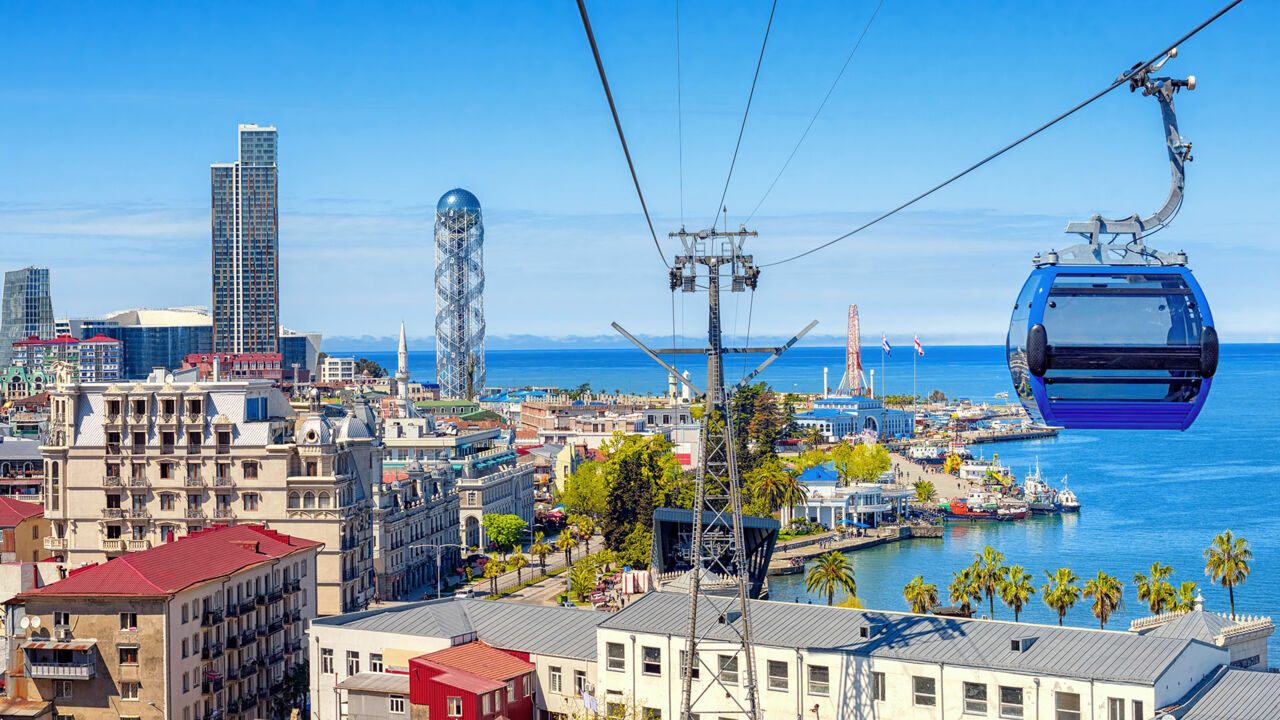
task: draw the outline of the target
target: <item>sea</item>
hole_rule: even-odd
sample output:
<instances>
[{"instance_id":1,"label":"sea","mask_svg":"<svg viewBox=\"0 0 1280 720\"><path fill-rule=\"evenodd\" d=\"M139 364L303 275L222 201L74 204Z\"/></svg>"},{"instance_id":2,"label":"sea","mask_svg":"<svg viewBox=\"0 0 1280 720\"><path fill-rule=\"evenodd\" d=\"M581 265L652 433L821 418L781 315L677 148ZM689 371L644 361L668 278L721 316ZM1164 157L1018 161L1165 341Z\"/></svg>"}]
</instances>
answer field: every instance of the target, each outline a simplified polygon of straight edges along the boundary
<instances>
[{"instance_id":1,"label":"sea","mask_svg":"<svg viewBox=\"0 0 1280 720\"><path fill-rule=\"evenodd\" d=\"M854 566L858 597L867 609L907 610L901 590L916 574L937 585L943 600L953 573L966 566L988 544L1003 553L1008 564L1022 564L1043 585L1044 571L1066 566L1084 581L1103 570L1125 582L1124 604L1108 621L1108 629L1127 629L1129 622L1149 613L1137 599L1132 577L1157 561L1174 567L1173 585L1189 579L1199 583L1208 611L1228 612L1228 593L1205 577L1203 552L1215 535L1226 529L1248 540L1255 556L1250 576L1235 592L1237 614L1280 617L1280 468L1275 460L1280 438L1276 400L1280 393L1280 344L1224 345L1207 404L1193 427L1186 431L1064 431L1052 439L975 446L973 450L1008 465L1021 480L1038 462L1043 476L1058 487L1068 485L1083 503L1080 514L1042 517L1011 523L948 523L942 539L918 539L847 553ZM576 386L585 382L596 390L663 393L667 373L638 351L626 349L488 351L488 386ZM1011 389L1002 346L927 347L919 357L908 347L864 355L864 368L876 368L876 388L892 394L940 390L950 397L984 401ZM844 361L844 348L797 346L758 377L778 391L818 392L826 367L832 387L839 382ZM806 591L802 575L770 578L773 600L825 603ZM409 367L414 378L434 378L434 357L429 353L412 353ZM1022 613L1024 622L1054 623L1058 617L1036 597ZM1085 598L1066 614L1067 625L1099 627ZM731 357L725 377L732 382L750 370ZM394 352L355 353L394 368ZM700 387L706 367L683 363ZM1280 636L1270 639L1270 657L1280 659ZM995 618L1013 620L1013 613L996 602Z\"/></svg>"}]
</instances>

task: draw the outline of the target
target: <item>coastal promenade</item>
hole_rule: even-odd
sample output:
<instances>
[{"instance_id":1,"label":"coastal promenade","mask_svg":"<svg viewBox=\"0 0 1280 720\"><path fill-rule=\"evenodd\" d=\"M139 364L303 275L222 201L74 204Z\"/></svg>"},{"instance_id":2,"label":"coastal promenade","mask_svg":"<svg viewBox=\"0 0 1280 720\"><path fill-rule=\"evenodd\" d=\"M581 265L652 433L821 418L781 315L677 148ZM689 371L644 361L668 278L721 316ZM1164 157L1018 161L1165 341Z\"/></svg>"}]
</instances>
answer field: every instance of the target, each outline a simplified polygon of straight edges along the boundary
<instances>
[{"instance_id":1,"label":"coastal promenade","mask_svg":"<svg viewBox=\"0 0 1280 720\"><path fill-rule=\"evenodd\" d=\"M775 548L767 573L772 576L803 573L804 562L828 553L854 551L913 538L942 538L942 527L935 525L891 525L875 529L862 536L844 535L832 532L813 535L778 544Z\"/></svg>"},{"instance_id":2,"label":"coastal promenade","mask_svg":"<svg viewBox=\"0 0 1280 720\"><path fill-rule=\"evenodd\" d=\"M919 464L897 453L891 453L892 469L895 474L896 482L910 487L920 480L927 480L933 483L938 500L949 500L968 497L971 491L979 488L968 482L942 471L941 466Z\"/></svg>"}]
</instances>

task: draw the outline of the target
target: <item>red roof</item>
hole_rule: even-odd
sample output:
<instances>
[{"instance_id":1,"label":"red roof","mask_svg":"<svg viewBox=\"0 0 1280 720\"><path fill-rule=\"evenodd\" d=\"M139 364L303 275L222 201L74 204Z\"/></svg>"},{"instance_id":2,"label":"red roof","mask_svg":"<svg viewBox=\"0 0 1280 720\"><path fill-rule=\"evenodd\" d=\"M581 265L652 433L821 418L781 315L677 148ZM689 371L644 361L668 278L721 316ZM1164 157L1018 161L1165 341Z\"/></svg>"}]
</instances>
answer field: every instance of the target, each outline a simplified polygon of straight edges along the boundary
<instances>
[{"instance_id":1,"label":"red roof","mask_svg":"<svg viewBox=\"0 0 1280 720\"><path fill-rule=\"evenodd\" d=\"M44 345L49 344L74 344L80 342L78 339L68 335L61 336L51 339L42 339L34 335L29 337L25 340L13 343L14 346Z\"/></svg>"},{"instance_id":2,"label":"red roof","mask_svg":"<svg viewBox=\"0 0 1280 720\"><path fill-rule=\"evenodd\" d=\"M457 670L483 678L503 682L536 670L533 665L507 652L492 647L481 641L474 641L413 658L452 670Z\"/></svg>"},{"instance_id":3,"label":"red roof","mask_svg":"<svg viewBox=\"0 0 1280 720\"><path fill-rule=\"evenodd\" d=\"M75 571L66 578L44 587L22 593L18 597L73 595L167 596L197 584L285 556L306 548L319 547L322 543L281 534L257 525L215 526L215 527L148 550L133 553Z\"/></svg>"},{"instance_id":4,"label":"red roof","mask_svg":"<svg viewBox=\"0 0 1280 720\"><path fill-rule=\"evenodd\" d=\"M0 527L15 527L25 519L43 514L43 506L14 499L8 497L0 496Z\"/></svg>"},{"instance_id":5,"label":"red roof","mask_svg":"<svg viewBox=\"0 0 1280 720\"><path fill-rule=\"evenodd\" d=\"M485 678L467 672L450 672L446 671L432 677L431 681L440 683L475 694L479 694L505 688L505 683Z\"/></svg>"},{"instance_id":6,"label":"red roof","mask_svg":"<svg viewBox=\"0 0 1280 720\"><path fill-rule=\"evenodd\" d=\"M117 343L121 342L118 339L99 334L82 341L88 343L99 343L104 342Z\"/></svg>"}]
</instances>

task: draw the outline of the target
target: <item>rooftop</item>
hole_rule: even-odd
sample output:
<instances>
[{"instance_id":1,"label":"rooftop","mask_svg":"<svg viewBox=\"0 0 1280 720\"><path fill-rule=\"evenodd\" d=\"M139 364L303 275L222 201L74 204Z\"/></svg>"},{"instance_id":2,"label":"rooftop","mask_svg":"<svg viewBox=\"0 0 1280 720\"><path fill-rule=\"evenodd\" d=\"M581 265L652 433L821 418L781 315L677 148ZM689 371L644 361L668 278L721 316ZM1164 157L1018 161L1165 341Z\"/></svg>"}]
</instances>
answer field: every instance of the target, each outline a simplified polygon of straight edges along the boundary
<instances>
[{"instance_id":1,"label":"rooftop","mask_svg":"<svg viewBox=\"0 0 1280 720\"><path fill-rule=\"evenodd\" d=\"M365 672L350 676L338 683L336 687L341 689L390 694L409 694L410 688L410 676L405 674L380 672Z\"/></svg>"},{"instance_id":2,"label":"rooftop","mask_svg":"<svg viewBox=\"0 0 1280 720\"><path fill-rule=\"evenodd\" d=\"M237 525L214 527L147 550L132 553L101 563L74 570L66 579L19 594L18 598L73 596L168 596L198 584L277 559L308 548L320 547L322 543L281 534L258 525Z\"/></svg>"},{"instance_id":3,"label":"rooftop","mask_svg":"<svg viewBox=\"0 0 1280 720\"><path fill-rule=\"evenodd\" d=\"M20 501L10 497L0 496L0 527L10 528L15 527L25 519L43 514L43 505Z\"/></svg>"},{"instance_id":4,"label":"rooftop","mask_svg":"<svg viewBox=\"0 0 1280 720\"><path fill-rule=\"evenodd\" d=\"M531 672L535 668L530 664L509 653L492 647L481 641L473 642L454 646L413 659L423 660L479 676L483 678L504 682L512 678Z\"/></svg>"},{"instance_id":5,"label":"rooftop","mask_svg":"<svg viewBox=\"0 0 1280 720\"><path fill-rule=\"evenodd\" d=\"M1280 674L1233 668L1223 666L1211 674L1194 689L1169 713L1178 720L1259 720L1263 718L1280 718Z\"/></svg>"},{"instance_id":6,"label":"rooftop","mask_svg":"<svg viewBox=\"0 0 1280 720\"><path fill-rule=\"evenodd\" d=\"M1198 640L1153 637L1124 632L983 620L968 620L916 614L868 611L771 601L750 601L753 641L760 645L789 648L809 648L873 657L1079 677L1118 682L1153 683L1192 644L1206 645ZM683 635L688 608L687 596L667 593L648 593L607 618L600 628L665 635ZM735 600L708 598L714 603L724 603L729 624L718 623L718 612L700 612L697 633L711 639L736 640L741 630ZM1011 639L1034 638L1029 648L1019 652L1011 651ZM867 639L860 636L862 627L878 626L880 630Z\"/></svg>"}]
</instances>

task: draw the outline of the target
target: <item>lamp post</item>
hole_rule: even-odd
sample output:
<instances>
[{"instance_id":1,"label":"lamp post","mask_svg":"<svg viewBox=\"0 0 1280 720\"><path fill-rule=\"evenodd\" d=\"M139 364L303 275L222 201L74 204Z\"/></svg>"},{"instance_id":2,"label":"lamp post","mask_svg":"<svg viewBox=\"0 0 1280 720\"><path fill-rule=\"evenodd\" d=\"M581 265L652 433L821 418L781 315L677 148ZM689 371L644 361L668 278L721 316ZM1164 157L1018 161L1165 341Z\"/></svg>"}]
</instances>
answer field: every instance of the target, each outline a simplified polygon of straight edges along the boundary
<instances>
[{"instance_id":1,"label":"lamp post","mask_svg":"<svg viewBox=\"0 0 1280 720\"><path fill-rule=\"evenodd\" d=\"M431 548L435 550L436 572L437 598L439 598L441 593L441 574L440 570L441 552L443 548L457 548L462 551L466 547L460 544L442 543L423 543L421 544L410 544L406 549L425 548Z\"/></svg>"}]
</instances>

